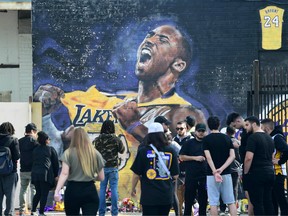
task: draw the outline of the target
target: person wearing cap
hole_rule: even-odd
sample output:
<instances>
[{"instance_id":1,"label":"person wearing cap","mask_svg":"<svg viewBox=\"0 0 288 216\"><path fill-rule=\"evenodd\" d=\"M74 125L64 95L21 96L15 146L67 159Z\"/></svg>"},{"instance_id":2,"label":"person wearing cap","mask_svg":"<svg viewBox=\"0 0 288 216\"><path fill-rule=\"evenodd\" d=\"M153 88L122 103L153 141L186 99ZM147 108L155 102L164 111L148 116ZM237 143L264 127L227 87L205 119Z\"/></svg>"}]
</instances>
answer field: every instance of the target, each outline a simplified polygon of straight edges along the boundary
<instances>
[{"instance_id":1,"label":"person wearing cap","mask_svg":"<svg viewBox=\"0 0 288 216\"><path fill-rule=\"evenodd\" d=\"M177 154L177 156L181 147L180 146L177 142L173 140L173 138L169 129L169 125L171 124L171 120L170 122L165 116L157 116L154 120L154 122L158 122L159 123L163 126L164 132L167 138L169 143L174 150L175 150ZM175 191L173 195L173 206L175 213L176 216L179 215L179 202L177 194L177 190L175 190L175 189L177 182L176 180L173 185L174 187L174 191Z\"/></svg>"},{"instance_id":2,"label":"person wearing cap","mask_svg":"<svg viewBox=\"0 0 288 216\"><path fill-rule=\"evenodd\" d=\"M170 122L165 116L157 116L154 120L154 122L157 122L161 124L163 128L165 134L168 135L168 133L172 133L171 132L169 129L169 125L171 124L171 120ZM139 151L145 144L145 139L147 137L144 137L144 139L143 139L138 147L137 151ZM147 132L148 134L148 131Z\"/></svg>"},{"instance_id":3,"label":"person wearing cap","mask_svg":"<svg viewBox=\"0 0 288 216\"><path fill-rule=\"evenodd\" d=\"M35 192L36 194L35 188L33 184L31 184L31 173L33 161L33 150L39 145L36 140L37 138L37 128L35 124L34 123L30 123L26 125L25 130L25 136L20 139L19 138L20 160L20 183L19 204L19 214L22 215L24 214L26 207L27 204L25 199L28 187L30 184L30 191L31 197L30 202L32 203Z\"/></svg>"},{"instance_id":4,"label":"person wearing cap","mask_svg":"<svg viewBox=\"0 0 288 216\"><path fill-rule=\"evenodd\" d=\"M196 194L198 194L199 211L199 215L206 215L207 201L206 179L207 171L207 164L204 153L203 145L202 141L206 134L206 125L201 123L196 125L195 130L194 139L190 139L183 144L181 149L179 153L180 160L184 162L185 166L185 206L184 215L191 215L192 211L192 206L196 197Z\"/></svg>"},{"instance_id":5,"label":"person wearing cap","mask_svg":"<svg viewBox=\"0 0 288 216\"><path fill-rule=\"evenodd\" d=\"M178 155L179 151L181 147L177 142L173 140L173 138L169 129L169 125L171 124L171 120L170 122L165 116L157 116L154 120L154 122L158 122L158 123L162 124L164 131L165 134L168 139L168 141L172 148L176 151L178 157ZM173 206L175 213L176 216L180 215L179 214L179 202L177 194L177 190L175 190L175 189L177 182L176 180L173 184L174 190L175 191L173 195Z\"/></svg>"},{"instance_id":6,"label":"person wearing cap","mask_svg":"<svg viewBox=\"0 0 288 216\"><path fill-rule=\"evenodd\" d=\"M131 169L133 172L131 194L134 198L136 195L136 187L139 180L141 181L141 190L140 201L143 211L143 215L168 215L173 201L173 181L178 178L179 172L177 154L169 144L164 132L163 126L159 122L155 122L148 125L148 133L145 139L145 145L139 150L133 163ZM150 144L152 144L158 150L156 152ZM159 158L158 154L162 157L162 162Z\"/></svg>"}]
</instances>

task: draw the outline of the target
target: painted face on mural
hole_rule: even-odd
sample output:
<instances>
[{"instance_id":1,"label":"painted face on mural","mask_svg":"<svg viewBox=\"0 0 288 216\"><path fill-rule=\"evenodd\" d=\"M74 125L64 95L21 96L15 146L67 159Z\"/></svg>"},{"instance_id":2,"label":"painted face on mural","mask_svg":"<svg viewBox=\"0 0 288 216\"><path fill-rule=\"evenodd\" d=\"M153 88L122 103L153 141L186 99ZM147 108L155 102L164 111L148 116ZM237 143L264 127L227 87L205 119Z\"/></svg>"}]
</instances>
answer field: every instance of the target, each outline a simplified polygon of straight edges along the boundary
<instances>
[{"instance_id":1,"label":"painted face on mural","mask_svg":"<svg viewBox=\"0 0 288 216\"><path fill-rule=\"evenodd\" d=\"M182 40L182 36L180 32L171 26L165 25L166 26L161 26L148 33L146 37L140 45L138 49L137 55L136 74L139 80L157 80L161 76L170 71L172 65L175 61L179 55L180 49L180 45Z\"/></svg>"}]
</instances>

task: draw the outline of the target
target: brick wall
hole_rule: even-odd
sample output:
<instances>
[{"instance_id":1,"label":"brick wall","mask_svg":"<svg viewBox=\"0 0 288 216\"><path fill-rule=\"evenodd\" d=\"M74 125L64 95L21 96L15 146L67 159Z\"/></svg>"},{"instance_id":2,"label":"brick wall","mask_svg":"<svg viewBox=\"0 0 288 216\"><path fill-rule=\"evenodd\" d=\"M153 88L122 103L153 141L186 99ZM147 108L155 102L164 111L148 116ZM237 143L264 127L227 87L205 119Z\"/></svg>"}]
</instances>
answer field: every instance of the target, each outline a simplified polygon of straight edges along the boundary
<instances>
[{"instance_id":1,"label":"brick wall","mask_svg":"<svg viewBox=\"0 0 288 216\"><path fill-rule=\"evenodd\" d=\"M29 100L29 96L32 96L32 87L33 89L32 80L32 35L30 34L19 34L19 61L20 67L19 72L20 70L19 77L19 88L20 94L19 99L24 102L24 101L28 102Z\"/></svg>"},{"instance_id":2,"label":"brick wall","mask_svg":"<svg viewBox=\"0 0 288 216\"><path fill-rule=\"evenodd\" d=\"M17 11L10 11L6 12L0 12L0 30L1 28L0 37L0 64L9 65L19 65L18 50L18 32L17 15ZM12 91L11 100L14 101L19 101L19 93L18 89L19 81L18 76L19 68L0 68L0 91Z\"/></svg>"},{"instance_id":3,"label":"brick wall","mask_svg":"<svg viewBox=\"0 0 288 216\"><path fill-rule=\"evenodd\" d=\"M86 91L90 87L96 84L96 89L107 94L119 96L132 91L137 92L138 88L138 81L135 75L135 68L137 48L149 31L163 24L175 25L186 35L193 47L193 53L192 66L179 77L176 86L177 93L195 106L203 110L207 117L212 114L220 117L224 126L226 115L232 111L236 111L245 116L247 112L247 91L251 91L252 64L262 50L260 46L261 38L259 10L270 4L263 1L254 1L170 0L100 0L96 2L92 0L69 0L65 1L57 0L32 0L33 12L33 92L37 91L40 85L51 84L61 88L66 93L72 93L71 102L52 112L51 116L43 117L43 125L47 119L47 132L51 138L63 132L74 119L75 108L78 104L91 106L81 116L92 136L97 136L102 123L94 118L94 113L100 113L103 108L100 103L95 106L86 101L87 97L80 95L76 90ZM127 197L131 176L130 166L137 150L137 142L130 141L127 135L127 144L131 154L126 166L120 172L119 190L121 198ZM284 21L282 52L287 50L287 22ZM57 148L64 145L60 138L50 143L57 144ZM288 5L283 5L278 6L288 10ZM96 101L100 96L94 92ZM120 125L116 122L117 129L122 129Z\"/></svg>"},{"instance_id":4,"label":"brick wall","mask_svg":"<svg viewBox=\"0 0 288 216\"><path fill-rule=\"evenodd\" d=\"M33 1L35 19L34 40L35 46L43 42L42 34L49 35L63 50L68 49L70 56L64 56L65 61L59 73L59 67L37 64L41 57L34 56L35 65L44 71L49 70L54 78L49 77L43 73L38 75L42 76L45 82L56 83L67 91L87 87L96 84L102 91L133 90L137 89L137 82L133 73L135 63L136 49L148 30L167 21L180 26L192 39L194 43L194 58L192 70L182 76L177 83L177 89L181 96L192 102L199 107L204 107L211 114L217 114L224 118L228 112L237 111L245 115L247 111L247 93L251 88L252 66L253 60L258 59L258 53L261 48L261 34L259 10L273 3L246 1L205 1L197 0L193 1L183 0L176 1L170 0L120 1L116 0L100 1L96 4L91 1L48 1ZM284 22L283 35L283 51L287 50L287 33L286 22ZM34 81L34 92L39 85L42 80ZM57 60L62 53L49 53ZM277 5L284 9L288 9L287 5ZM119 79L128 85L119 85ZM62 84L67 81L71 84L69 85ZM284 12L284 21L287 16Z\"/></svg>"}]
</instances>

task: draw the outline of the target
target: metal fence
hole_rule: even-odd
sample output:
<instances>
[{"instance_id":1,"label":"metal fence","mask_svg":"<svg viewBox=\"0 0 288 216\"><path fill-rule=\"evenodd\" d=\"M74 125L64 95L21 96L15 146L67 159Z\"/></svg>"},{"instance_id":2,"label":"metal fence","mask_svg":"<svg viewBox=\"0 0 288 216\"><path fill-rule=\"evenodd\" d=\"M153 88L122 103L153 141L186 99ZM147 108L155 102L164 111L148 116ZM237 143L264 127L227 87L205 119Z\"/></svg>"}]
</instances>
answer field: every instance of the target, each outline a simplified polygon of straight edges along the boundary
<instances>
[{"instance_id":1,"label":"metal fence","mask_svg":"<svg viewBox=\"0 0 288 216\"><path fill-rule=\"evenodd\" d=\"M283 65L277 66L263 66L261 67L258 60L255 60L253 64L252 90L248 92L248 115L252 115L259 116L260 119L270 118L278 125L282 125L283 131L287 139L288 127L288 67Z\"/></svg>"}]
</instances>

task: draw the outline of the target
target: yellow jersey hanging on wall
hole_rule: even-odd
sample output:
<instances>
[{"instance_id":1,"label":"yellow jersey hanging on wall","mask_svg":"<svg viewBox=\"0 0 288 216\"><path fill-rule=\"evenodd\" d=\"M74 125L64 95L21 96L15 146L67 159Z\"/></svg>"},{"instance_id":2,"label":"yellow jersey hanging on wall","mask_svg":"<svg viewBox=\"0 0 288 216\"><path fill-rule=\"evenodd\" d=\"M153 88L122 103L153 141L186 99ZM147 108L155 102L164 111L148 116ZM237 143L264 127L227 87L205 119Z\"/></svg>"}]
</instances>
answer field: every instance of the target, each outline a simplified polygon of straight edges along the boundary
<instances>
[{"instance_id":1,"label":"yellow jersey hanging on wall","mask_svg":"<svg viewBox=\"0 0 288 216\"><path fill-rule=\"evenodd\" d=\"M260 15L262 32L262 48L266 50L276 50L282 47L282 27L283 19L284 9L274 6L267 6L267 7L259 11Z\"/></svg>"}]
</instances>

